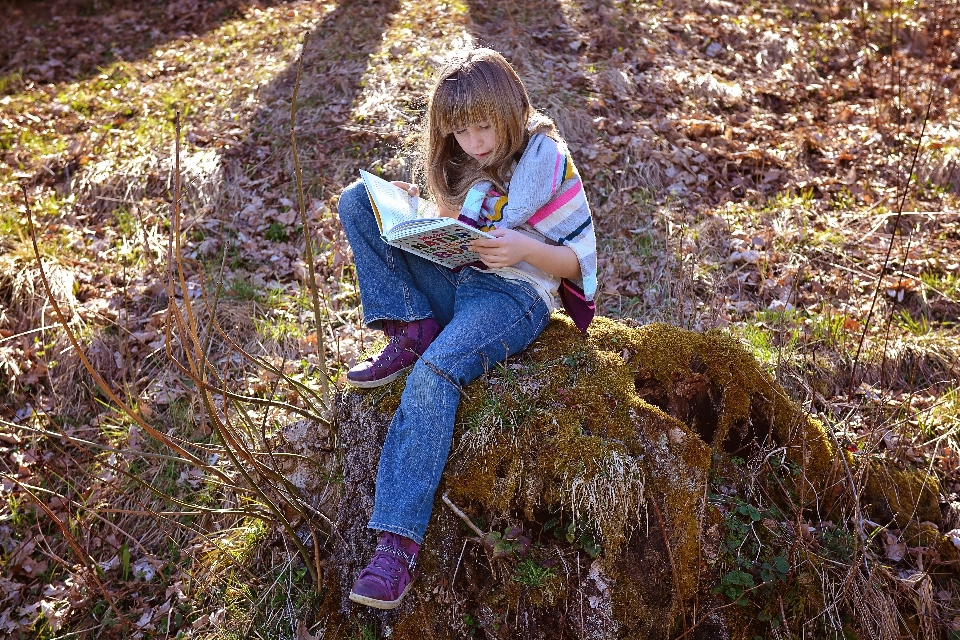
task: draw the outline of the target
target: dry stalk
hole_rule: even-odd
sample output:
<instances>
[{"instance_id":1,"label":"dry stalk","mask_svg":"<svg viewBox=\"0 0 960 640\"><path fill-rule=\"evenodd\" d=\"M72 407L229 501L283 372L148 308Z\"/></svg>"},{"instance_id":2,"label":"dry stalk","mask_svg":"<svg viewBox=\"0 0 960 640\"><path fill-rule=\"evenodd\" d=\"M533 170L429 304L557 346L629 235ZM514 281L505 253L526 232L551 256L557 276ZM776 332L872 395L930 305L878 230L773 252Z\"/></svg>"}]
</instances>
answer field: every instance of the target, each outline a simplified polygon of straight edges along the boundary
<instances>
[{"instance_id":1,"label":"dry stalk","mask_svg":"<svg viewBox=\"0 0 960 640\"><path fill-rule=\"evenodd\" d=\"M225 553L236 569L252 578L255 577L204 532L174 519L186 515L214 514L219 515L233 515L251 517L263 520L270 520L270 514L240 509L216 509L188 503L160 491L137 475L129 472L120 466L105 462L104 466L134 482L142 486L148 493L152 493L162 500L171 502L191 511L182 510L173 512L158 511L151 508L135 496L128 493L117 483L108 481L107 485L121 496L141 507L141 510L104 508L99 506L94 508L51 490L40 487L25 485L30 489L59 497L64 504L68 504L78 511L83 510L91 516L130 540L132 544L148 555L147 550L140 539L116 524L102 517L101 513L115 513L148 516L156 522L166 521L180 528L185 529L209 542ZM87 442L79 440L62 430L58 433L29 428L24 425L13 425L22 429L33 430L44 435L63 438L78 448L81 452L93 456L82 443ZM69 453L54 444L54 448L64 457L72 461L74 469L79 469L83 466ZM245 492L242 487L230 486L230 489L239 493ZM147 456L147 452L138 452L138 455ZM55 474L62 482L67 479ZM178 460L169 456L161 457ZM51 418L47 416L51 423L55 424Z\"/></svg>"},{"instance_id":2,"label":"dry stalk","mask_svg":"<svg viewBox=\"0 0 960 640\"><path fill-rule=\"evenodd\" d=\"M302 174L298 156L296 137L296 121L297 99L299 90L303 59L303 55L308 42L308 36L305 36L301 48L298 63L291 103L291 136L292 154L294 163L299 207L305 242L305 257L308 268L308 276L315 316L318 358L322 368L321 381L322 395L324 407L335 411L330 402L327 364L320 301L315 275L311 235L307 217L302 181ZM335 420L330 428L335 429ZM335 437L335 431L331 431Z\"/></svg>"},{"instance_id":3,"label":"dry stalk","mask_svg":"<svg viewBox=\"0 0 960 640\"><path fill-rule=\"evenodd\" d=\"M332 423L321 415L324 411L325 405L321 405L320 411L311 403L310 396L317 400L315 392L305 385L284 373L283 368L278 367L267 361L252 355L227 334L216 318L215 307L209 304L204 287L205 281L201 270L200 274L201 286L201 293L210 316L211 325L230 348L240 353L244 358L269 372L288 383L297 391L298 395L314 412L309 411L285 402L248 396L229 391L226 387L226 381L220 378L221 387L208 386L209 390L226 395L229 399L270 407L279 408L294 413L329 427ZM217 283L217 292L222 288L222 281ZM220 379L219 375L214 369L213 373Z\"/></svg>"},{"instance_id":4,"label":"dry stalk","mask_svg":"<svg viewBox=\"0 0 960 640\"><path fill-rule=\"evenodd\" d=\"M218 469L208 464L179 445L175 439L149 425L140 414L119 398L93 366L81 348L77 339L70 327L52 291L43 266L36 237L36 233L25 187L23 193L25 201L30 235L41 281L50 303L53 308L58 320L84 367L108 398L150 435L188 460L195 466L208 470L227 484L231 484L230 479Z\"/></svg>"},{"instance_id":5,"label":"dry stalk","mask_svg":"<svg viewBox=\"0 0 960 640\"><path fill-rule=\"evenodd\" d=\"M105 600L113 611L124 628L129 628L131 623L120 611L109 593L100 580L97 572L98 566L83 550L79 543L66 526L41 499L34 494L30 489L14 476L3 473L4 478L14 483L21 488L60 530L74 553L89 571L93 579L96 583Z\"/></svg>"}]
</instances>

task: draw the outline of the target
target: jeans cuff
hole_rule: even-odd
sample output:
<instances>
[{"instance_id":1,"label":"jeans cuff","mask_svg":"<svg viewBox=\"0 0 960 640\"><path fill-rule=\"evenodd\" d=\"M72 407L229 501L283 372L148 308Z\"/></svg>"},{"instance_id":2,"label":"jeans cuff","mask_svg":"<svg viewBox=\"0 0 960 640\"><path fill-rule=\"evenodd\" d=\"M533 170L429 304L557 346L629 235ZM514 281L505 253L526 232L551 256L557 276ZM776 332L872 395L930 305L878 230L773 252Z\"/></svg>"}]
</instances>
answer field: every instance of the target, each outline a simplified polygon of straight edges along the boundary
<instances>
[{"instance_id":1,"label":"jeans cuff","mask_svg":"<svg viewBox=\"0 0 960 640\"><path fill-rule=\"evenodd\" d=\"M391 525L376 522L372 520L368 523L367 528L378 531L386 531L409 538L415 541L418 545L423 543L423 535L401 526Z\"/></svg>"},{"instance_id":2,"label":"jeans cuff","mask_svg":"<svg viewBox=\"0 0 960 640\"><path fill-rule=\"evenodd\" d=\"M364 313L364 325L368 328L376 330L382 330L383 320L390 320L406 322L410 322L427 319L433 317L432 314L422 315L412 314L405 317L394 314L381 313L371 314Z\"/></svg>"}]
</instances>

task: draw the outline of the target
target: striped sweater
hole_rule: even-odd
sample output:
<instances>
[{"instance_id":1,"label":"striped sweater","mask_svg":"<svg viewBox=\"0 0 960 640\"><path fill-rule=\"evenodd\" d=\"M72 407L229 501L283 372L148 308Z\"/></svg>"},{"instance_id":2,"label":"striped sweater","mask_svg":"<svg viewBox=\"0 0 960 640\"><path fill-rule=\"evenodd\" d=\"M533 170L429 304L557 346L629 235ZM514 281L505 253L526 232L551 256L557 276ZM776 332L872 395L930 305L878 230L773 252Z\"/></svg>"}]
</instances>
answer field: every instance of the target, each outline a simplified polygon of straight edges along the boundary
<instances>
[{"instance_id":1,"label":"striped sweater","mask_svg":"<svg viewBox=\"0 0 960 640\"><path fill-rule=\"evenodd\" d=\"M581 278L575 281L562 279L558 291L564 308L581 331L585 332L595 314L594 296L597 288L597 261L594 225L581 180L566 145L542 134L535 134L531 139L515 168L506 195L497 193L490 182L479 182L469 191L460 213L461 221L481 229L530 227L552 244L568 246L576 253L580 266Z\"/></svg>"}]
</instances>

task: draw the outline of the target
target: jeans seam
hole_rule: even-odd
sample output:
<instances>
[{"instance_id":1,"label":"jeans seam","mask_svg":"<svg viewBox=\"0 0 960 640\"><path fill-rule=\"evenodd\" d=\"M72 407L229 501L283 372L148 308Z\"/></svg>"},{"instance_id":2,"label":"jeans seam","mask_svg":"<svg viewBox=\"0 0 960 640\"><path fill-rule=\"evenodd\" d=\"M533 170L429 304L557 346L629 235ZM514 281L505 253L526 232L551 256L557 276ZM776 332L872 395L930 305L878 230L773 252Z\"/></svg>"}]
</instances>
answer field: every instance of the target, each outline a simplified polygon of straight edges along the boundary
<instances>
[{"instance_id":1,"label":"jeans seam","mask_svg":"<svg viewBox=\"0 0 960 640\"><path fill-rule=\"evenodd\" d=\"M437 269L441 276L445 278L448 282L456 288L459 284L459 283L453 271L441 265L435 265Z\"/></svg>"}]
</instances>

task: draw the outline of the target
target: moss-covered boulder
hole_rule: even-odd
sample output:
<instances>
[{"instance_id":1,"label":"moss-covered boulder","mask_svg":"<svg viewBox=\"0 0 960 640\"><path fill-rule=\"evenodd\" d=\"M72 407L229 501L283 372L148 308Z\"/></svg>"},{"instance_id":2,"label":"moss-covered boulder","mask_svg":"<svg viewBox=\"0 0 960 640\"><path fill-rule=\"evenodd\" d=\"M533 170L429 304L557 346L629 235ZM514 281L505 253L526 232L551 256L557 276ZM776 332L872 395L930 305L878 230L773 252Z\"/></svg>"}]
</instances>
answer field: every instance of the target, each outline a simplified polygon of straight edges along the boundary
<instances>
[{"instance_id":1,"label":"moss-covered boulder","mask_svg":"<svg viewBox=\"0 0 960 640\"><path fill-rule=\"evenodd\" d=\"M369 626L396 640L484 635L489 638L668 638L687 631L690 638L745 637L755 620L744 624L738 608L723 607L754 583L748 572L718 565L739 521L760 528L791 552L764 560L758 553L755 573L787 586L789 567L798 563L798 549L818 535L803 523L806 504L844 518L841 493L852 460L837 450L821 423L806 416L737 340L720 330L699 334L660 324L637 327L598 317L586 337L559 314L530 348L482 377L465 389L452 448L422 550L418 586L396 612L382 613L352 604L346 597L353 580L373 551L374 535L364 528L371 514L377 457L404 381L369 392L347 392L338 398L343 485L320 615L349 635ZM790 607L801 612L810 598L824 600L817 581L789 571ZM765 480L792 512L753 487L762 465L775 470ZM489 533L486 547L442 499L444 495L468 517L474 527ZM736 478L744 459L758 460L753 475ZM837 547L855 555L857 542L838 538ZM730 494L711 499L714 484ZM490 541L501 543L491 555Z\"/></svg>"}]
</instances>

